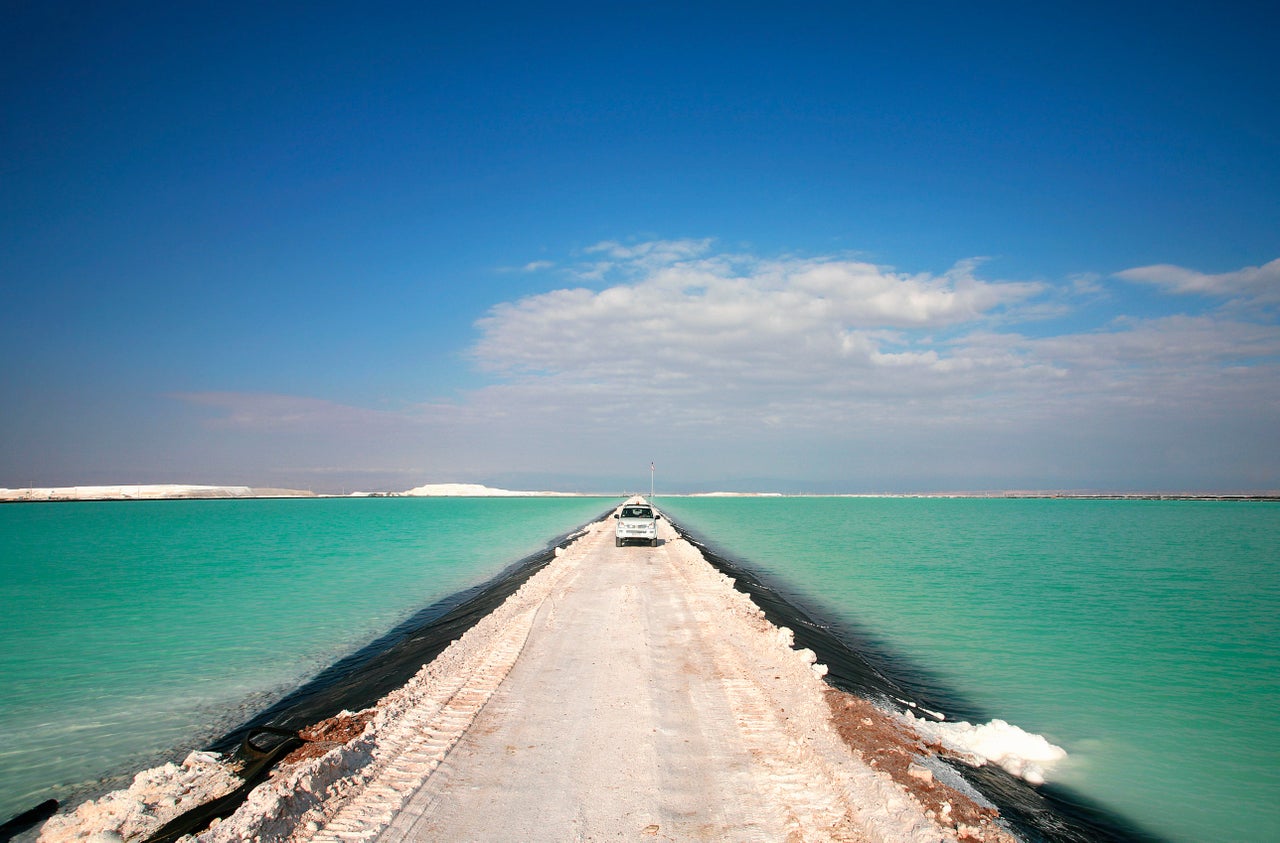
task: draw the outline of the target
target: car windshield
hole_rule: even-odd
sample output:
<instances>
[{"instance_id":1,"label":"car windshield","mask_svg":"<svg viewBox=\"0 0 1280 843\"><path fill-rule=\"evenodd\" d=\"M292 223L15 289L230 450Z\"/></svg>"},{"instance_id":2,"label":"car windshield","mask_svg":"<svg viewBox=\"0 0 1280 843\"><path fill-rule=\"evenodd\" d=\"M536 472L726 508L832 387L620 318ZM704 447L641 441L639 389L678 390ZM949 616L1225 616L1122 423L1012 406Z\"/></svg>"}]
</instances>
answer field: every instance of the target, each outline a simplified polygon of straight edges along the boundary
<instances>
[{"instance_id":1,"label":"car windshield","mask_svg":"<svg viewBox=\"0 0 1280 843\"><path fill-rule=\"evenodd\" d=\"M622 513L623 517L628 517L647 518L652 517L651 509L638 507L630 507L628 508L624 508Z\"/></svg>"}]
</instances>

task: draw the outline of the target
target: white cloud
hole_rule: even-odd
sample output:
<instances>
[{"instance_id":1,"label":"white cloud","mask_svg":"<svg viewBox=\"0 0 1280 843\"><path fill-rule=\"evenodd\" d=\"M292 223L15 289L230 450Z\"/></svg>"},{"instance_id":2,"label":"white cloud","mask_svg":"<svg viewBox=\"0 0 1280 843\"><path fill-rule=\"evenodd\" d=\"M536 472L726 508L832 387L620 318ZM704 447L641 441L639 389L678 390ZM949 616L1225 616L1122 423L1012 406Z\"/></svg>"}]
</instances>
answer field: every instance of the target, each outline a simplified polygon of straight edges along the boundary
<instances>
[{"instance_id":1,"label":"white cloud","mask_svg":"<svg viewBox=\"0 0 1280 843\"><path fill-rule=\"evenodd\" d=\"M1069 278L1072 294L1079 297L1098 296L1103 294L1104 288L1101 282L1101 276L1096 273L1078 273Z\"/></svg>"},{"instance_id":2,"label":"white cloud","mask_svg":"<svg viewBox=\"0 0 1280 843\"><path fill-rule=\"evenodd\" d=\"M589 283L601 281L612 275L624 273L632 277L649 273L660 267L695 258L709 251L713 242L711 239L684 239L680 240L660 240L640 242L628 245L613 241L602 241L582 250L583 255L589 256L588 260L574 268L573 273L580 281Z\"/></svg>"},{"instance_id":3,"label":"white cloud","mask_svg":"<svg viewBox=\"0 0 1280 843\"><path fill-rule=\"evenodd\" d=\"M615 261L630 261L649 266L694 258L709 251L713 242L709 237L703 239L659 240L636 243L628 246L615 241L603 241L583 250L586 254L602 254Z\"/></svg>"},{"instance_id":4,"label":"white cloud","mask_svg":"<svg viewBox=\"0 0 1280 843\"><path fill-rule=\"evenodd\" d=\"M469 354L495 381L455 398L393 410L370 410L301 397L203 393L183 399L221 411L220 429L261 434L335 432L324 440L362 465L421 465L457 481L484 482L504 471L614 474L658 456L690 477L770 476L828 483L836 492L872 487L969 488L995 485L1130 487L1199 487L1274 488L1280 479L1274 430L1280 427L1280 326L1265 313L1224 310L1150 318L1105 316L1095 325L1054 331L1043 315L1086 301L1092 314L1105 302L1092 278L1065 279L1060 285L985 279L980 260L962 261L943 273L905 273L850 258L769 258L714 251L705 240L655 244L597 244L569 274L588 275L597 285L558 289L498 305L477 322L481 335ZM1260 289L1244 269L1214 289Z\"/></svg>"},{"instance_id":5,"label":"white cloud","mask_svg":"<svg viewBox=\"0 0 1280 843\"><path fill-rule=\"evenodd\" d=\"M1243 299L1262 305L1280 304L1280 258L1259 267L1247 267L1227 273L1209 274L1173 265L1163 264L1139 267L1116 273L1116 277L1132 282L1149 284L1177 294Z\"/></svg>"},{"instance_id":6,"label":"white cloud","mask_svg":"<svg viewBox=\"0 0 1280 843\"><path fill-rule=\"evenodd\" d=\"M497 306L477 323L484 334L473 354L485 368L502 373L539 372L573 373L599 382L657 372L674 376L691 367L721 373L734 372L747 381L807 378L837 369L900 364L912 341L903 331L940 330L983 321L1042 292L1042 284L980 281L975 275L976 261L961 262L943 275L897 273L868 263L841 259L795 259L763 260L741 255L707 255L705 242L682 241L674 245L619 247L612 243L594 247L619 258L602 274L595 263L586 272L593 279L615 274L623 279L601 290L581 288L555 290Z\"/></svg>"},{"instance_id":7,"label":"white cloud","mask_svg":"<svg viewBox=\"0 0 1280 843\"><path fill-rule=\"evenodd\" d=\"M841 257L768 259L709 251L702 244L684 249L600 246L612 258L606 272L591 272L607 286L556 290L500 305L477 323L483 335L473 350L476 361L505 380L468 397L469 410L514 408L526 429L551 427L584 442L603 431L632 427L677 432L688 441L757 443L752 459L769 462L769 451L783 441L825 442L832 454L859 447L920 455L953 442L951 453L933 454L940 464L1000 463L1000 449L1027 451L1011 471L1065 461L1080 473L1105 472L1141 454L1152 473L1167 469L1150 428L1187 429L1181 451L1206 455L1221 449L1257 447L1239 428L1257 432L1280 422L1280 328L1255 313L1123 318L1054 335L1040 320L1083 300L1099 304L1094 277L1067 278L1061 285L984 279L979 260L962 261L944 273L905 273ZM1257 289L1249 270L1229 274L1238 289ZM1077 441L1078 455L1058 454L1055 442ZM1263 454L1257 464L1275 464L1274 454Z\"/></svg>"}]
</instances>

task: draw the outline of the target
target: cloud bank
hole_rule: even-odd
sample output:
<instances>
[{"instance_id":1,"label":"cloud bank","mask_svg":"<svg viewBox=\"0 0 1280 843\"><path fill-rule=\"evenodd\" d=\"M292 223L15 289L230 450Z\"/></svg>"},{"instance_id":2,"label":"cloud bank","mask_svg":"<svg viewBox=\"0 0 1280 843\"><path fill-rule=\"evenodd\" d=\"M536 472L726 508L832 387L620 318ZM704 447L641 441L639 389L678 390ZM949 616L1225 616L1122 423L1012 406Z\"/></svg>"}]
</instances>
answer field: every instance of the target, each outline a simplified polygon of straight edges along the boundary
<instances>
[{"instance_id":1,"label":"cloud bank","mask_svg":"<svg viewBox=\"0 0 1280 843\"><path fill-rule=\"evenodd\" d=\"M479 319L470 358L493 382L453 401L421 403L392 413L344 409L321 402L191 397L228 408L223 424L305 424L328 418L336 427L363 424L393 439L407 432L447 448L418 450L422 462L448 467L449 479L479 479L562 470L580 477L615 477L657 458L692 487L772 483L793 491L877 491L1001 488L1220 489L1280 488L1274 430L1280 429L1280 331L1273 306L1280 286L1280 261L1215 276L1173 266L1143 267L1061 283L984 278L982 259L964 259L940 274L903 272L848 256L770 258L717 250L712 240L597 243L566 267L544 262L530 268L560 282L555 289L497 305ZM1125 293L1149 289L1189 305L1181 312L1148 317L1125 312Z\"/></svg>"},{"instance_id":2,"label":"cloud bank","mask_svg":"<svg viewBox=\"0 0 1280 843\"><path fill-rule=\"evenodd\" d=\"M1175 294L1210 296L1230 299L1234 303L1263 308L1273 308L1280 303L1280 258L1259 267L1247 267L1236 271L1219 274L1208 274L1172 265L1155 265L1130 269L1117 273L1117 277L1130 281L1152 285Z\"/></svg>"},{"instance_id":3,"label":"cloud bank","mask_svg":"<svg viewBox=\"0 0 1280 843\"><path fill-rule=\"evenodd\" d=\"M604 243L588 252L605 252L611 260L589 262L577 278L597 283L552 291L497 306L477 323L483 335L472 352L481 367L511 379L508 389L568 391L615 403L621 420L644 402L661 402L666 415L685 420L766 410L795 424L857 420L869 407L914 423L928 423L960 406L977 418L990 418L995 407L1037 417L1085 398L1093 412L1105 405L1145 402L1205 409L1205 399L1220 398L1225 380L1273 377L1280 341L1273 318L1249 321L1221 312L1153 318L1114 315L1108 323L1083 332L1053 334L1041 325L1045 300L1061 292L1042 282L980 280L978 260L965 260L940 275L902 273L861 261L834 258L759 259L747 255L713 254L706 240L624 246ZM1118 273L1117 279L1156 283L1176 293L1270 295L1279 285L1257 280L1280 271L1280 262L1218 277L1154 266Z\"/></svg>"}]
</instances>

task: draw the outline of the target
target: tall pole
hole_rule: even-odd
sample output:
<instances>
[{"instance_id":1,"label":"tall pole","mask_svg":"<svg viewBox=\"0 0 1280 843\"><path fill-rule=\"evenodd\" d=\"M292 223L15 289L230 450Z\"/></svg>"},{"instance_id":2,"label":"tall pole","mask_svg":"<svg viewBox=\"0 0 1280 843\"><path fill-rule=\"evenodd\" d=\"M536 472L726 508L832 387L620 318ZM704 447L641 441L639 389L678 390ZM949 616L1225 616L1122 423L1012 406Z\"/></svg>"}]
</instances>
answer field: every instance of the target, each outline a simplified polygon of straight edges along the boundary
<instances>
[{"instance_id":1,"label":"tall pole","mask_svg":"<svg viewBox=\"0 0 1280 843\"><path fill-rule=\"evenodd\" d=\"M651 461L650 467L651 477L650 500L654 495L654 479L655 467L654 462Z\"/></svg>"}]
</instances>

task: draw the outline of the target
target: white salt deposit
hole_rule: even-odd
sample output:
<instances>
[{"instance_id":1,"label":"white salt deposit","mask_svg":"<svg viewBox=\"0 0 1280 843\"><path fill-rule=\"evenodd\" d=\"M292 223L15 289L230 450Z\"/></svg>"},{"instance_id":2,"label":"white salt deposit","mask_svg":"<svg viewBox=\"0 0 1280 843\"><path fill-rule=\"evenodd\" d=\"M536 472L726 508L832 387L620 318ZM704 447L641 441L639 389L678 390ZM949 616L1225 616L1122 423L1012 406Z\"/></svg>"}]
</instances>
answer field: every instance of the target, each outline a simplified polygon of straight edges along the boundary
<instances>
[{"instance_id":1,"label":"white salt deposit","mask_svg":"<svg viewBox=\"0 0 1280 843\"><path fill-rule=\"evenodd\" d=\"M0 489L0 499L9 500L102 500L125 499L160 499L190 497L243 497L253 495L252 488L245 486L222 486L175 484L130 484L126 485L102 485L8 489Z\"/></svg>"},{"instance_id":2,"label":"white salt deposit","mask_svg":"<svg viewBox=\"0 0 1280 843\"><path fill-rule=\"evenodd\" d=\"M533 496L543 497L552 496L569 496L569 493L538 491L515 491L497 488L493 488L477 484L442 483L444 484L427 484L400 493L405 496L444 497L510 497Z\"/></svg>"},{"instance_id":3,"label":"white salt deposit","mask_svg":"<svg viewBox=\"0 0 1280 843\"><path fill-rule=\"evenodd\" d=\"M54 815L42 828L39 839L48 843L85 840L139 840L155 832L165 823L186 812L234 790L242 783L218 754L206 752L193 752L179 766L171 763L139 772L128 789L115 791L81 804L71 813Z\"/></svg>"},{"instance_id":4,"label":"white salt deposit","mask_svg":"<svg viewBox=\"0 0 1280 843\"><path fill-rule=\"evenodd\" d=\"M283 489L266 489L243 486L176 484L118 484L54 487L0 488L0 501L141 500L152 500L204 498L286 497L311 496L311 492Z\"/></svg>"},{"instance_id":5,"label":"white salt deposit","mask_svg":"<svg viewBox=\"0 0 1280 843\"><path fill-rule=\"evenodd\" d=\"M1051 743L1041 735L1029 733L1019 727L998 719L978 726L965 722L932 722L906 713L901 716L915 732L928 742L935 742L959 754L975 767L990 762L1033 784L1044 784L1047 769L1068 756L1065 750Z\"/></svg>"}]
</instances>

